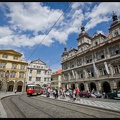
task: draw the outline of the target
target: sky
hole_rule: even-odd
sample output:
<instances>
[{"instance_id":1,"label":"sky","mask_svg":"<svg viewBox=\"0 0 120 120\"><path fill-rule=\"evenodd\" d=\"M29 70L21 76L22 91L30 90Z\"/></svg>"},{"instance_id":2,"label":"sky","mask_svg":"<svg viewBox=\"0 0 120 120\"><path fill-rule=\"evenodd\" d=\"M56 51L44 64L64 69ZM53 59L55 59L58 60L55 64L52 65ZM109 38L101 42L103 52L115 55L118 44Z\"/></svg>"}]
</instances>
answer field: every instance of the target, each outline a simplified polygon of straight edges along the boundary
<instances>
[{"instance_id":1,"label":"sky","mask_svg":"<svg viewBox=\"0 0 120 120\"><path fill-rule=\"evenodd\" d=\"M14 50L23 54L22 59L28 61L29 64L31 61L39 59L45 63L52 71L52 72L56 71L61 68L62 68L61 63L62 58L61 56L64 50L65 45L66 46L68 51L69 51L71 47L78 49L77 46L78 44L76 39L77 39L81 31L81 25L85 26L85 30L89 35L91 38L95 32L104 34L105 35L109 33L109 29L112 22L113 22L112 18L113 10L117 15L119 20L120 16L120 3L118 2L0 2L0 49L10 49Z\"/></svg>"}]
</instances>

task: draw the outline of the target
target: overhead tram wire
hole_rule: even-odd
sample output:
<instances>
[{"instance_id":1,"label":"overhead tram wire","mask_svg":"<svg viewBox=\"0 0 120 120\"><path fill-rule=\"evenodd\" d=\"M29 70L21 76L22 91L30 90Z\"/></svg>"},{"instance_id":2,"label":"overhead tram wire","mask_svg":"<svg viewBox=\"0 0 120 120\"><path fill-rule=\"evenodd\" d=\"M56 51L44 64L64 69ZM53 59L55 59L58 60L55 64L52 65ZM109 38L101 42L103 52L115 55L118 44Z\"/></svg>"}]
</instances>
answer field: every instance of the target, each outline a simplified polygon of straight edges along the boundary
<instances>
[{"instance_id":1,"label":"overhead tram wire","mask_svg":"<svg viewBox=\"0 0 120 120\"><path fill-rule=\"evenodd\" d=\"M43 39L38 45L32 53L28 58L27 60L29 60L32 55L33 55L40 45L45 39L53 28L59 20L63 14L69 7L72 3L70 1L69 5L68 5L60 16L51 28Z\"/></svg>"}]
</instances>

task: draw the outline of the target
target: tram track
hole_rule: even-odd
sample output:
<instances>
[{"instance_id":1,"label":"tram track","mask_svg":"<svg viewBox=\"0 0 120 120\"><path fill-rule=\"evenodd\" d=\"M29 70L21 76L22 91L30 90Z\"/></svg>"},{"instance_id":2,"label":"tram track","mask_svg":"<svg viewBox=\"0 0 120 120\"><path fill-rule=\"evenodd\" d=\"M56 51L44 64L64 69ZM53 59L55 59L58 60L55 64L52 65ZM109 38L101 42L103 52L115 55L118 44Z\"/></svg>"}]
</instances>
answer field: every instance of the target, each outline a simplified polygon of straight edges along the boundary
<instances>
[{"instance_id":1,"label":"tram track","mask_svg":"<svg viewBox=\"0 0 120 120\"><path fill-rule=\"evenodd\" d=\"M15 103L16 99L17 98L19 102L21 101L25 104L27 104L27 106L32 107L32 111L33 109L32 113L32 114L30 112L28 115L31 114L32 117L32 115L33 114L33 117L34 115L34 109L36 111L40 110L38 111L42 112L43 115L44 113L46 117L46 114L48 118L52 118L55 117L51 115L41 109L30 104L25 101L24 101L21 99L19 99L23 96L14 96L14 98L10 96L8 97L7 97L3 99L5 103L11 111L15 117L16 118L29 118L29 116L28 116L24 114L24 109L21 110L19 105L18 107L18 104ZM25 112L26 111L30 111L30 109L29 108L24 106L24 108L26 108Z\"/></svg>"},{"instance_id":2,"label":"tram track","mask_svg":"<svg viewBox=\"0 0 120 120\"><path fill-rule=\"evenodd\" d=\"M101 115L100 117L98 113L97 115L97 113L101 112L106 116L108 117L108 114L111 116L117 115L114 117L118 117L119 119L120 115L120 112L118 111L110 111L109 109L105 109L101 108L93 107L85 105L78 104L71 102L69 102L58 100L49 98L45 98L48 99L52 99L51 100L52 101L56 101L57 102L57 103L60 102L60 103L63 102L66 104L64 105L69 105L72 109L73 110L73 107L76 106L77 108L73 111L75 111L78 112L88 115L90 115L91 113L91 116L101 118ZM50 100L49 101L49 102L48 101L48 100L46 102L44 98L46 97L43 98L43 96L41 96L39 97L43 99L44 102L48 103L55 105L58 106L58 105L54 104L54 102L50 102L50 101ZM88 110L89 112L89 114L88 114L84 111L78 111L78 108L77 110L78 107L82 108L85 108L87 112ZM41 99L36 99L38 98L39 96L35 97L32 97L30 98L35 99L37 100L42 101ZM60 104L59 107L66 108L65 106L61 105L60 107ZM94 113L96 112L96 114L93 114L92 113L91 111L94 111ZM67 108L68 110L68 107Z\"/></svg>"},{"instance_id":3,"label":"tram track","mask_svg":"<svg viewBox=\"0 0 120 120\"><path fill-rule=\"evenodd\" d=\"M26 118L25 114L20 110L18 106L14 103L12 99L14 98L11 96L10 97L6 97L2 99L2 103L3 101L7 106L14 116L16 118Z\"/></svg>"}]
</instances>

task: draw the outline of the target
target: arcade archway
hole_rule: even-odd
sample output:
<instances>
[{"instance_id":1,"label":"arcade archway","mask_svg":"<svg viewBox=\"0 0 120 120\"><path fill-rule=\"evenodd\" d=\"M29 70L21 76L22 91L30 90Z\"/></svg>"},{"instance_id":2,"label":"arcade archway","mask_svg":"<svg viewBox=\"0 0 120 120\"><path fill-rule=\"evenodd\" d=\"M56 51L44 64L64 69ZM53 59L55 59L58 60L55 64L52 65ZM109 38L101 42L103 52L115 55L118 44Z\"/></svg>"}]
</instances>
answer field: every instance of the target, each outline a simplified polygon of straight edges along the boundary
<instances>
[{"instance_id":1,"label":"arcade archway","mask_svg":"<svg viewBox=\"0 0 120 120\"><path fill-rule=\"evenodd\" d=\"M6 90L12 92L14 87L14 82L13 81L9 81L7 84L8 90Z\"/></svg>"},{"instance_id":2,"label":"arcade archway","mask_svg":"<svg viewBox=\"0 0 120 120\"><path fill-rule=\"evenodd\" d=\"M74 90L75 88L75 84L71 84L71 89Z\"/></svg>"},{"instance_id":3,"label":"arcade archway","mask_svg":"<svg viewBox=\"0 0 120 120\"><path fill-rule=\"evenodd\" d=\"M21 81L20 80L17 84L17 92L22 92L22 90L23 82Z\"/></svg>"},{"instance_id":4,"label":"arcade archway","mask_svg":"<svg viewBox=\"0 0 120 120\"><path fill-rule=\"evenodd\" d=\"M117 86L118 87L120 87L120 81L118 81Z\"/></svg>"},{"instance_id":5,"label":"arcade archway","mask_svg":"<svg viewBox=\"0 0 120 120\"><path fill-rule=\"evenodd\" d=\"M105 93L109 93L111 90L110 84L108 82L104 82L103 85L103 90Z\"/></svg>"},{"instance_id":6,"label":"arcade archway","mask_svg":"<svg viewBox=\"0 0 120 120\"><path fill-rule=\"evenodd\" d=\"M90 85L90 91L92 91L93 87L96 92L96 84L93 82L91 82Z\"/></svg>"},{"instance_id":7,"label":"arcade archway","mask_svg":"<svg viewBox=\"0 0 120 120\"><path fill-rule=\"evenodd\" d=\"M82 82L80 85L79 83L79 89L80 91L84 91L85 90L84 85Z\"/></svg>"}]
</instances>

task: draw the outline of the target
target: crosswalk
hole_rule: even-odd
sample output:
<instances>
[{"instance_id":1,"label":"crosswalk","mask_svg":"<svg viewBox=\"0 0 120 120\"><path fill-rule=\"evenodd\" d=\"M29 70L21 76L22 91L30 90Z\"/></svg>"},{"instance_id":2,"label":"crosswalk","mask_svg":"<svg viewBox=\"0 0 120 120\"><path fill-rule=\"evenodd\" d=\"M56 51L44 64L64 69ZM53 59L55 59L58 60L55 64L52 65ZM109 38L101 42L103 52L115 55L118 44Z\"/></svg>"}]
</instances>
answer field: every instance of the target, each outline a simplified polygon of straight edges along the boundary
<instances>
[{"instance_id":1,"label":"crosswalk","mask_svg":"<svg viewBox=\"0 0 120 120\"><path fill-rule=\"evenodd\" d=\"M87 105L97 107L103 108L111 110L115 110L120 112L120 103L116 102L118 103L107 102L101 101L96 101L85 99L80 99L80 101L75 101L74 103ZM67 101L65 102L69 101L69 99L67 96L66 99L62 99L59 97L56 99L60 100ZM55 97L51 96L49 97L53 99ZM47 96L43 95L41 95L45 97Z\"/></svg>"}]
</instances>

